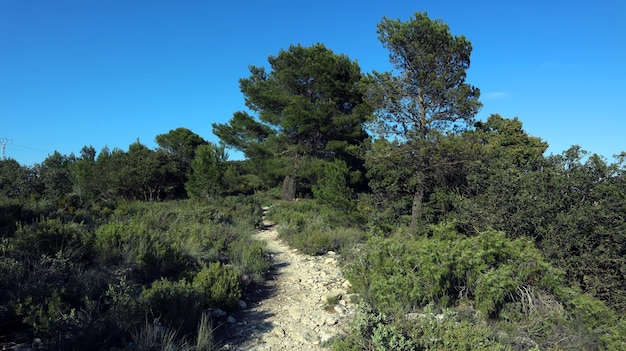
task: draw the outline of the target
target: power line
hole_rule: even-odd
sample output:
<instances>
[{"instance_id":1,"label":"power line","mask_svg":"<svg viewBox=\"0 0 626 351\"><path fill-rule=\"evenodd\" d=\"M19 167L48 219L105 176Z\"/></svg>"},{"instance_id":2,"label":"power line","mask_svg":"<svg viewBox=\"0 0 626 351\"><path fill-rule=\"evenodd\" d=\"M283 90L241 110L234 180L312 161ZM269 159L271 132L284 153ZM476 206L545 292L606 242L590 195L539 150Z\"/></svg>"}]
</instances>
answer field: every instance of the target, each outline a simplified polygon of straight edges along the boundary
<instances>
[{"instance_id":1,"label":"power line","mask_svg":"<svg viewBox=\"0 0 626 351\"><path fill-rule=\"evenodd\" d=\"M2 159L5 160L6 160L5 152L6 144L8 143L12 143L12 140L8 138L3 138L5 137L1 138L0 139L0 144L2 148Z\"/></svg>"}]
</instances>

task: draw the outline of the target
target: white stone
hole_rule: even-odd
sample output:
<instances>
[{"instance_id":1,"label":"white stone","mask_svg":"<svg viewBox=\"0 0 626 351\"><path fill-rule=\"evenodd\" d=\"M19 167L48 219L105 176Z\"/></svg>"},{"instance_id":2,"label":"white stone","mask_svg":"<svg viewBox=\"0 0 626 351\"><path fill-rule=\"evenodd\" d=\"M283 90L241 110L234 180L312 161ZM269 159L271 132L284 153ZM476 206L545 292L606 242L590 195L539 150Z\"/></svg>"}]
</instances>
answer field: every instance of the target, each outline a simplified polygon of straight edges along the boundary
<instances>
[{"instance_id":1,"label":"white stone","mask_svg":"<svg viewBox=\"0 0 626 351\"><path fill-rule=\"evenodd\" d=\"M277 336L280 337L285 337L286 335L286 333L284 329L278 327L273 329L272 328L272 333Z\"/></svg>"},{"instance_id":2,"label":"white stone","mask_svg":"<svg viewBox=\"0 0 626 351\"><path fill-rule=\"evenodd\" d=\"M338 324L339 320L336 318L332 316L329 317L328 316L324 322L325 325L329 326L333 326L337 324Z\"/></svg>"},{"instance_id":3,"label":"white stone","mask_svg":"<svg viewBox=\"0 0 626 351\"><path fill-rule=\"evenodd\" d=\"M347 311L345 307L340 305L335 305L333 309L338 313L344 315Z\"/></svg>"}]
</instances>

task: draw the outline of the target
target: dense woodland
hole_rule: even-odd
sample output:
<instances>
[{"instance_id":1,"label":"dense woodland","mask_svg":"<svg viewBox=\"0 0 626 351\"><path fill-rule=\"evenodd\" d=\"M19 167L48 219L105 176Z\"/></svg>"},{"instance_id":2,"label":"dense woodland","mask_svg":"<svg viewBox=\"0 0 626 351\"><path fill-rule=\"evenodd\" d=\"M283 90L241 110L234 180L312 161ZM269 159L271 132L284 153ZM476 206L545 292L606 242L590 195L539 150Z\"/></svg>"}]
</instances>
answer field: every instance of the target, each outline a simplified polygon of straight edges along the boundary
<instances>
[{"instance_id":1,"label":"dense woodland","mask_svg":"<svg viewBox=\"0 0 626 351\"><path fill-rule=\"evenodd\" d=\"M214 350L210 309L233 307L246 287L262 280L270 264L262 243L251 240L250 234L261 226L261 206L271 206L268 216L279 223L279 234L293 246L313 256L331 250L340 252L345 273L362 302L350 333L327 346L334 350L626 350L626 239L626 152L610 161L574 146L558 155L546 155L547 142L525 133L521 120L494 115L480 122L474 119L481 106L479 89L465 82L472 46L464 36L454 36L446 24L418 12L406 22L384 18L378 26L379 39L389 51L394 71L364 73L354 60L318 44L308 47L293 45L269 58L266 66L250 66L250 76L239 81L247 109L234 113L229 123L212 125L221 144L215 144L183 127L155 136L158 148L151 149L137 141L124 150L84 146L79 155L54 153L35 166L24 166L9 158L0 162L0 343L26 342L38 337L49 350L167 349L165 344L187 350ZM156 345L154 322L162 323L167 335ZM233 161L228 159L228 148L242 151L246 159Z\"/></svg>"}]
</instances>

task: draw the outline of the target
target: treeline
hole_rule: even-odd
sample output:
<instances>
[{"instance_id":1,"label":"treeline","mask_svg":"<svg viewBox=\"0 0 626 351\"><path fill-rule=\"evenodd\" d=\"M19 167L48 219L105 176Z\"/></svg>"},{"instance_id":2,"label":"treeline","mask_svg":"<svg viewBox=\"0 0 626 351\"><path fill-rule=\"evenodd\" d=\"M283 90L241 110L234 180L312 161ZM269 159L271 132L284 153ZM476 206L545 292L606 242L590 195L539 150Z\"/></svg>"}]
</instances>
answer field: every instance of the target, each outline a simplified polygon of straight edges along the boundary
<instances>
[{"instance_id":1,"label":"treeline","mask_svg":"<svg viewBox=\"0 0 626 351\"><path fill-rule=\"evenodd\" d=\"M260 224L259 196L287 201L273 207L269 214L280 223L280 236L311 255L334 249L344 253L346 270L365 306L351 334L334 345L337 350L383 349L410 350L453 349L625 349L626 322L617 316L626 312L626 154L622 152L612 163L575 146L558 155L545 155L547 143L524 132L521 120L494 115L476 122L480 91L465 81L472 48L466 37L452 35L447 25L418 12L406 22L384 18L378 27L379 40L389 49L394 71L363 73L356 62L319 44L308 47L293 45L268 59L269 66L250 66L250 76L239 80L247 110L236 112L228 123L212 125L221 144L211 143L184 127L156 136L158 148L153 151L138 141L124 151L84 147L79 156L55 153L31 168L10 160L1 161L0 186L2 240L0 279L2 287L0 323L78 342L81 328L67 321L79 311L93 311L91 323L130 334L132 325L114 325L116 308L136 312L133 327L150 313L157 318L153 301L194 301L204 309L232 303L248 277L264 271L263 248L248 244L245 233ZM79 273L85 284L71 283L58 270ZM171 306L164 304L157 315L180 321ZM228 161L227 147L244 153L245 161ZM212 298L209 286L223 287L224 300ZM103 291L123 291L122 296L109 301ZM186 325L188 335L200 335ZM212 222L206 230L195 226Z\"/></svg>"},{"instance_id":2,"label":"treeline","mask_svg":"<svg viewBox=\"0 0 626 351\"><path fill-rule=\"evenodd\" d=\"M156 136L158 147L155 151L138 141L130 145L127 150L104 148L98 152L91 146L84 146L79 155L63 155L56 152L46 158L43 162L32 167L21 166L14 160L4 160L2 164L2 176L1 189L9 198L20 199L44 199L56 205L60 202L73 203L75 207L96 202L101 203L114 202L118 200L134 200L149 201L185 199L188 192L200 196L198 188L211 181L211 177L219 177L223 182L216 194L251 192L254 188L245 188L245 181L239 177L242 170L235 161L226 165L227 155L224 148L209 142L186 128L179 128ZM209 168L219 169L220 174L209 174ZM200 171L194 174L194 168Z\"/></svg>"}]
</instances>

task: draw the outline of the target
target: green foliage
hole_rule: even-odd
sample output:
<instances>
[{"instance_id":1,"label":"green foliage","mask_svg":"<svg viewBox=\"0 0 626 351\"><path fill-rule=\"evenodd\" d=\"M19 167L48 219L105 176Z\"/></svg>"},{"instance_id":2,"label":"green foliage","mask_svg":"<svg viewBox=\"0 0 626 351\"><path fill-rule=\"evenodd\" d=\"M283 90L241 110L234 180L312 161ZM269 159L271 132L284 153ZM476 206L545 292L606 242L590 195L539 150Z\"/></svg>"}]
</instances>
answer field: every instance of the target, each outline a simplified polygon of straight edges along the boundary
<instances>
[{"instance_id":1,"label":"green foliage","mask_svg":"<svg viewBox=\"0 0 626 351\"><path fill-rule=\"evenodd\" d=\"M601 336L601 340L604 342L606 351L615 351L622 350L626 349L626 320L622 317L607 333Z\"/></svg>"},{"instance_id":2,"label":"green foliage","mask_svg":"<svg viewBox=\"0 0 626 351\"><path fill-rule=\"evenodd\" d=\"M125 331L133 330L137 327L144 317L144 306L142 306L138 298L140 296L142 288L137 282L130 280L125 276L121 276L116 281L112 280L104 291L103 297L104 303L107 309L104 319L107 324L115 326L118 330Z\"/></svg>"},{"instance_id":3,"label":"green foliage","mask_svg":"<svg viewBox=\"0 0 626 351\"><path fill-rule=\"evenodd\" d=\"M524 238L510 239L501 232L491 230L468 236L460 233L451 225L433 226L424 236L413 238L400 230L389 238L373 237L347 256L346 273L356 292L373 307L372 314L381 313L385 316L384 328L375 333L376 328L363 329L339 343L341 349L356 349L379 342L388 347L401 347L409 341L421 340L420 349L503 349L526 350L532 348L555 350L595 350L609 348L618 349L625 339L618 335L624 323L605 303L591 296L566 287L563 273L551 266L529 240ZM407 328L401 321L416 314L408 311L430 310L431 306L441 309L453 308L456 322L448 322L446 315L416 329ZM486 317L492 329L480 324Z\"/></svg>"},{"instance_id":4,"label":"green foliage","mask_svg":"<svg viewBox=\"0 0 626 351\"><path fill-rule=\"evenodd\" d=\"M475 301L477 308L487 315L496 315L507 302L513 301L524 286L531 285L553 292L561 283L560 273L545 262L530 241L522 239L510 241L501 232L489 231L465 238L450 225L434 227L430 237L422 237L415 240L409 240L405 237L379 238L371 238L359 252L348 268L347 275L357 291L363 291L373 304L384 311L390 312L424 306L433 301L439 302L444 306L452 305L462 298L469 298Z\"/></svg>"},{"instance_id":5,"label":"green foliage","mask_svg":"<svg viewBox=\"0 0 626 351\"><path fill-rule=\"evenodd\" d=\"M334 351L385 350L475 350L504 351L509 349L506 345L498 342L491 329L484 325L478 325L469 320L462 317L455 310L447 310L438 315L431 313L414 313L400 319L391 318L387 315L375 311L368 308L362 308L357 314L347 336L334 341L331 346Z\"/></svg>"},{"instance_id":6,"label":"green foliage","mask_svg":"<svg viewBox=\"0 0 626 351\"><path fill-rule=\"evenodd\" d=\"M201 145L197 148L195 157L191 163L191 172L188 176L189 180L185 184L185 188L191 198L209 199L210 200L225 193L226 189L225 180L225 173L227 169L227 163L228 155L223 146L218 146L209 142L208 144Z\"/></svg>"},{"instance_id":7,"label":"green foliage","mask_svg":"<svg viewBox=\"0 0 626 351\"><path fill-rule=\"evenodd\" d=\"M357 226L359 218L352 212L346 212L338 211L334 208L322 205L310 200L305 200L294 203L285 203L272 206L267 216L280 224L278 228L279 236L288 242L291 246L309 254L323 254L329 251L341 251L363 240L365 236L364 231Z\"/></svg>"},{"instance_id":8,"label":"green foliage","mask_svg":"<svg viewBox=\"0 0 626 351\"><path fill-rule=\"evenodd\" d=\"M95 156L96 152L94 148L85 146L81 151L81 157L73 160L73 162L68 166L70 171L70 176L73 186L73 193L78 197L81 204L87 202L93 201L96 194L96 179L95 170L96 172Z\"/></svg>"},{"instance_id":9,"label":"green foliage","mask_svg":"<svg viewBox=\"0 0 626 351\"><path fill-rule=\"evenodd\" d=\"M36 189L35 176L34 172L30 169L21 165L16 161L12 159L4 159L0 161L0 199L5 199L9 198L13 199L17 198L26 199L33 195Z\"/></svg>"},{"instance_id":10,"label":"green foliage","mask_svg":"<svg viewBox=\"0 0 626 351\"><path fill-rule=\"evenodd\" d=\"M180 127L176 129L172 130L165 134L158 134L155 139L160 149L174 157L179 162L183 165L183 170L186 171L190 169L192 161L194 158L197 151L200 146L208 144L202 137L188 129Z\"/></svg>"},{"instance_id":11,"label":"green foliage","mask_svg":"<svg viewBox=\"0 0 626 351\"><path fill-rule=\"evenodd\" d=\"M331 161L337 159L345 161L351 171L358 171L363 163L355 156L355 151L367 136L363 124L370 118L371 110L364 100L365 87L360 83L362 76L359 65L344 55L337 55L322 44L317 44L310 47L292 45L286 50L281 50L278 55L268 57L270 70L256 66L250 66L250 77L239 80L241 89L245 97L247 107L257 115L253 116L246 112L236 112L228 124L213 124L213 131L225 144L241 151L257 165L257 174L272 173L285 180L283 188L284 200L291 200L295 198L299 178L308 170L308 163L320 159Z\"/></svg>"},{"instance_id":12,"label":"green foliage","mask_svg":"<svg viewBox=\"0 0 626 351\"><path fill-rule=\"evenodd\" d=\"M482 106L478 101L480 93L478 89L465 83L466 71L470 66L471 43L463 36L453 36L448 26L440 20L431 20L426 13L417 12L405 22L384 18L378 26L379 39L390 52L390 61L400 74L395 78L388 74L378 74L376 78L380 92L378 104L386 119L382 131L400 135L408 139L421 138L429 134L429 130L445 130L463 125L454 126L456 122L469 122Z\"/></svg>"},{"instance_id":13,"label":"green foliage","mask_svg":"<svg viewBox=\"0 0 626 351\"><path fill-rule=\"evenodd\" d=\"M91 251L91 234L85 226L75 223L64 223L59 219L47 219L28 225L19 225L14 238L13 244L16 250L24 251L35 257L42 255L54 255L60 252L72 251L72 254L78 255L77 259L86 259L89 255Z\"/></svg>"},{"instance_id":14,"label":"green foliage","mask_svg":"<svg viewBox=\"0 0 626 351\"><path fill-rule=\"evenodd\" d=\"M185 172L181 168L181 164L168 153L161 151L153 151L138 141L128 146L128 153L116 148L111 151L105 148L99 153L95 163L93 186L100 200L108 202L119 200L139 200L150 201L177 198L184 196L181 192Z\"/></svg>"},{"instance_id":15,"label":"green foliage","mask_svg":"<svg viewBox=\"0 0 626 351\"><path fill-rule=\"evenodd\" d=\"M185 333L193 332L200 317L204 303L204 294L195 285L184 280L174 281L170 281L166 279L161 279L153 282L149 288L142 291L139 297L139 302L143 309L145 315L161 321L164 325L178 328Z\"/></svg>"},{"instance_id":16,"label":"green foliage","mask_svg":"<svg viewBox=\"0 0 626 351\"><path fill-rule=\"evenodd\" d=\"M420 319L420 328L418 334L414 337L421 341L423 349L428 350L483 350L502 351L509 350L508 346L497 341L491 329L485 325L476 325L466 320L456 320L454 313L451 315L444 313L441 322L434 317Z\"/></svg>"},{"instance_id":17,"label":"green foliage","mask_svg":"<svg viewBox=\"0 0 626 351\"><path fill-rule=\"evenodd\" d=\"M262 281L266 272L270 269L270 260L266 253L266 243L259 241L254 241L239 239L230 243L227 248L230 261L241 273L246 275L256 281Z\"/></svg>"},{"instance_id":18,"label":"green foliage","mask_svg":"<svg viewBox=\"0 0 626 351\"><path fill-rule=\"evenodd\" d=\"M390 52L390 60L396 72L375 73L371 78L373 87L369 99L377 110L378 117L374 125L376 133L382 140L375 142L371 153L367 155L370 184L374 191L395 194L409 193L410 198L411 230L416 231L422 212L422 206L430 186L428 182L439 167L447 164L433 155L433 150L437 150L437 139L446 134L467 128L482 105L478 100L481 91L465 82L466 72L470 65L471 43L463 36L453 36L448 26L440 20L431 20L426 13L418 12L406 22L384 18L378 26L379 39Z\"/></svg>"},{"instance_id":19,"label":"green foliage","mask_svg":"<svg viewBox=\"0 0 626 351\"><path fill-rule=\"evenodd\" d=\"M532 238L539 249L556 266L564 270L568 281L578 283L583 290L609 303L612 308L622 311L626 303L622 278L626 263L622 255L626 240L621 230L625 224L623 216L618 215L626 210L626 197L624 191L623 165L617 163L609 164L597 155L589 155L578 147L573 147L562 154L544 158L540 156L547 146L537 138L528 136L521 128L521 123L516 120L505 120L495 115L468 137L477 137L483 145L479 146L476 153L479 157L466 165L467 187L456 192L452 201L451 210L445 217L454 218L465 231L471 232L494 228L506 232L511 239L523 236Z\"/></svg>"},{"instance_id":20,"label":"green foliage","mask_svg":"<svg viewBox=\"0 0 626 351\"><path fill-rule=\"evenodd\" d=\"M590 331L604 333L610 327L617 325L617 317L614 311L607 307L605 303L587 294L575 294L572 298L568 300L566 306L569 312L570 316L578 322L582 323Z\"/></svg>"},{"instance_id":21,"label":"green foliage","mask_svg":"<svg viewBox=\"0 0 626 351\"><path fill-rule=\"evenodd\" d=\"M314 197L322 203L327 204L336 209L342 211L353 211L355 206L353 190L348 186L349 182L345 177L350 173L346 163L340 160L336 160L332 162L325 162L321 164L321 169L318 181L312 187Z\"/></svg>"},{"instance_id":22,"label":"green foliage","mask_svg":"<svg viewBox=\"0 0 626 351\"><path fill-rule=\"evenodd\" d=\"M129 334L147 321L158 319L177 329L175 345L193 346L186 336L200 333L195 340L195 348L209 349L211 332L206 320L202 332L198 331L201 311L208 308L232 306L242 294L241 274L258 278L269 266L264 246L250 237L250 233L261 226L261 207L252 197L217 198L212 204L191 201L153 202L120 202L113 211L109 206L80 208L82 218L90 218L89 225L72 222L80 216L61 215L18 225L14 233L0 238L0 302L0 328L9 335L24 335L35 332L46 344L55 349L108 349L126 342ZM41 202L33 202L28 207L33 209ZM220 261L233 263L224 265Z\"/></svg>"},{"instance_id":23,"label":"green foliage","mask_svg":"<svg viewBox=\"0 0 626 351\"><path fill-rule=\"evenodd\" d=\"M112 220L98 228L95 235L95 248L102 260L111 264L130 264L137 269L146 281L166 277L176 279L187 275L188 271L196 269L203 262L213 262L231 254L241 264L242 272L253 275L263 268L266 260L260 253L262 249L250 239L248 233L260 226L260 207L254 200L240 197L221 199L214 204L187 202L155 204L134 203L119 208ZM234 246L231 243L237 240L241 243ZM247 251L238 252L245 247Z\"/></svg>"},{"instance_id":24,"label":"green foliage","mask_svg":"<svg viewBox=\"0 0 626 351\"><path fill-rule=\"evenodd\" d=\"M70 175L69 165L71 161L69 157L60 154L60 153L56 151L51 155L50 155L40 164L36 166L36 173L38 174L42 188L42 195L47 199L53 202L58 202L67 194L71 192L72 185Z\"/></svg>"},{"instance_id":25,"label":"green foliage","mask_svg":"<svg viewBox=\"0 0 626 351\"><path fill-rule=\"evenodd\" d=\"M216 264L210 264L199 271L193 279L193 286L202 294L204 301L206 307L230 307L235 306L237 302L241 297L242 292L239 277L239 272L236 268L215 263Z\"/></svg>"}]
</instances>

